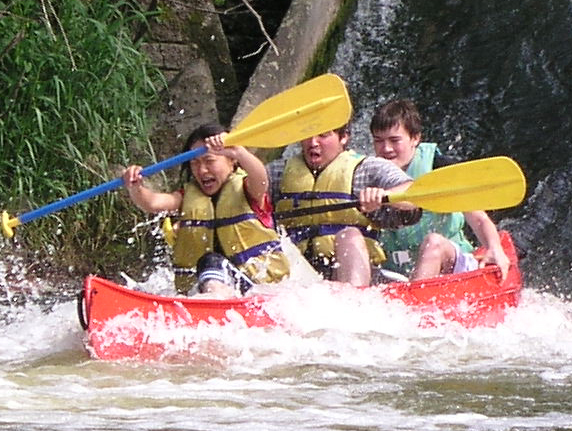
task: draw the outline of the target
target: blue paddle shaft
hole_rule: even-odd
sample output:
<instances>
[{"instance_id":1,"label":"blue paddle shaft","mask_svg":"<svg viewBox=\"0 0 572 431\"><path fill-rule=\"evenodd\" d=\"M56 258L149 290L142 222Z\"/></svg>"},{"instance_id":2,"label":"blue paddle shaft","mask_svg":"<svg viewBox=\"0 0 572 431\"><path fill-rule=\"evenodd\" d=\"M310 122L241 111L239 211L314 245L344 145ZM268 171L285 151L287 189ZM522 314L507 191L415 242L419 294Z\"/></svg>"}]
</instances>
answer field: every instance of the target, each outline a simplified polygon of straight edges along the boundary
<instances>
[{"instance_id":1,"label":"blue paddle shaft","mask_svg":"<svg viewBox=\"0 0 572 431\"><path fill-rule=\"evenodd\" d=\"M19 222L23 224L38 218L52 213L99 195L118 188L124 185L123 177L119 177L111 181L81 192L32 211L23 214L18 217ZM199 157L207 152L207 148L204 146L191 150L144 168L141 172L142 176L146 177L193 159Z\"/></svg>"}]
</instances>

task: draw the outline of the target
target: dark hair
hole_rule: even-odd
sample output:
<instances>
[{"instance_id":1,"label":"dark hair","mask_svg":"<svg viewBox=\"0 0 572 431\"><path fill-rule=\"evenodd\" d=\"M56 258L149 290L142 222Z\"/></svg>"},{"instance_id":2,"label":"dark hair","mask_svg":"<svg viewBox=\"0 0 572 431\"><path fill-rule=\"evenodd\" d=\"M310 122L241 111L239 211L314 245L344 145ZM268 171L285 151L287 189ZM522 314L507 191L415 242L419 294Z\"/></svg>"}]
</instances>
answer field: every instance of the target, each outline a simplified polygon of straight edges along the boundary
<instances>
[{"instance_id":1,"label":"dark hair","mask_svg":"<svg viewBox=\"0 0 572 431\"><path fill-rule=\"evenodd\" d=\"M347 147L351 133L350 130L350 123L346 123L346 124L336 129L331 130L338 135L339 139L341 139L345 136L347 136L348 140L344 146L344 149L347 149Z\"/></svg>"},{"instance_id":2,"label":"dark hair","mask_svg":"<svg viewBox=\"0 0 572 431\"><path fill-rule=\"evenodd\" d=\"M387 130L394 127L402 122L404 128L406 129L410 136L415 136L421 134L422 127L420 115L418 110L413 102L405 99L393 100L383 105L377 107L374 112L370 125L370 132Z\"/></svg>"},{"instance_id":3,"label":"dark hair","mask_svg":"<svg viewBox=\"0 0 572 431\"><path fill-rule=\"evenodd\" d=\"M350 125L351 124L347 123L346 124L338 128L333 130L336 134L337 133L340 138L345 135L350 135Z\"/></svg>"},{"instance_id":4,"label":"dark hair","mask_svg":"<svg viewBox=\"0 0 572 431\"><path fill-rule=\"evenodd\" d=\"M193 145L197 142L205 139L211 136L219 134L227 131L223 126L217 123L207 123L200 126L193 130L187 139L182 148L182 152L186 152L190 150ZM184 163L181 165L181 169L180 176L182 181L187 182L193 177L191 172L189 163Z\"/></svg>"}]
</instances>

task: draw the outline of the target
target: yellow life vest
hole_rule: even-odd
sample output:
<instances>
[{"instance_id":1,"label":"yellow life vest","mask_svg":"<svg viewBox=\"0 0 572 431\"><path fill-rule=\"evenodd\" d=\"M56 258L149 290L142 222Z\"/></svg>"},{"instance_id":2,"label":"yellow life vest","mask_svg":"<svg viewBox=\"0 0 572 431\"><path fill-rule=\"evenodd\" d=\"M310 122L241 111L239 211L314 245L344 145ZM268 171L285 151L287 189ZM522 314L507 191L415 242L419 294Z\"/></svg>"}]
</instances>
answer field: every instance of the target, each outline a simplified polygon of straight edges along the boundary
<instances>
[{"instance_id":1,"label":"yellow life vest","mask_svg":"<svg viewBox=\"0 0 572 431\"><path fill-rule=\"evenodd\" d=\"M214 205L211 197L204 194L195 183L186 183L181 212L181 218L173 251L173 261L175 268L175 285L179 291L186 292L196 280L192 270L201 256L205 253L215 251L215 240L218 240L223 255L243 271L256 283L276 282L289 274L289 264L286 256L282 253L278 234L273 230L263 225L252 210L244 193L243 182L245 175L233 173L222 187L217 201Z\"/></svg>"},{"instance_id":2,"label":"yellow life vest","mask_svg":"<svg viewBox=\"0 0 572 431\"><path fill-rule=\"evenodd\" d=\"M355 169L363 160L365 156L359 155L352 151L344 151L333 161L315 178L301 155L291 158L286 164L283 174L280 189L280 195L275 208L277 214L283 211L288 211L293 209L320 206L356 200L352 193L352 182ZM376 265L385 261L385 254L376 239L379 231L357 208L286 218L283 223L290 237L303 254L310 248L313 256L334 257L334 244L335 234L345 228L351 226L359 228L365 238L371 262Z\"/></svg>"}]
</instances>

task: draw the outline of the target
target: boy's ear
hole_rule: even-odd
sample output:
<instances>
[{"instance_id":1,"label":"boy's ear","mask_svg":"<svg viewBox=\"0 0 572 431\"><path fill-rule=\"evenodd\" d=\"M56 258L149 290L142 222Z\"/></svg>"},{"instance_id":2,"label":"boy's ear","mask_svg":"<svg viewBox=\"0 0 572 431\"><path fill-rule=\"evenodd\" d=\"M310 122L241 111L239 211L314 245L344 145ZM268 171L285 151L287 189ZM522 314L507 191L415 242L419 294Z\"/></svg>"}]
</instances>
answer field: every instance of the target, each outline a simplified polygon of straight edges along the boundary
<instances>
[{"instance_id":1,"label":"boy's ear","mask_svg":"<svg viewBox=\"0 0 572 431\"><path fill-rule=\"evenodd\" d=\"M420 144L421 140L421 133L419 133L417 134L412 137L415 142L415 145L416 147Z\"/></svg>"}]
</instances>

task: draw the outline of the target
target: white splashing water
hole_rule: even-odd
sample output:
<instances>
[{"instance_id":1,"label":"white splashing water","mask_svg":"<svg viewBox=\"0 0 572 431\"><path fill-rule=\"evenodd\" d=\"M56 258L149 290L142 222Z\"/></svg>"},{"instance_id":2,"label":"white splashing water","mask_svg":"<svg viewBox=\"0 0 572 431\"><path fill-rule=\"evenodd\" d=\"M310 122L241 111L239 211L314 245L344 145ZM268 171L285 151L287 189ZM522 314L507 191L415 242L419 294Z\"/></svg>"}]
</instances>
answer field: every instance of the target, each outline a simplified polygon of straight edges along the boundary
<instances>
[{"instance_id":1,"label":"white splashing water","mask_svg":"<svg viewBox=\"0 0 572 431\"><path fill-rule=\"evenodd\" d=\"M257 426L263 429L313 429L335 429L358 426L388 429L441 429L455 425L472 429L504 429L504 423L519 424L524 429L569 423L572 416L557 412L524 416L488 416L478 412L427 414L392 404L396 396L406 405L419 402L414 388L434 379L474 379L497 372L501 383L505 371L518 375L537 375L543 388L569 387L572 376L572 304L550 295L525 288L519 307L509 311L505 322L495 328L466 329L452 323L429 329L418 328L419 316L400 303L388 302L373 291L331 286L304 267L294 272L293 277L274 288L274 296L266 305L268 312L283 324L276 328L247 328L239 315L230 315L230 323L224 326L204 324L195 329L154 326L148 331L154 339L172 345L174 351L186 350L186 355L172 357L170 363L106 362L88 359L74 303L56 305L49 314L32 305L20 310L17 321L0 328L0 424L18 424L28 429L213 429L245 430ZM169 271L161 267L143 285L163 290L171 284ZM451 401L446 399L433 410L446 412ZM516 404L528 402L515 393Z\"/></svg>"},{"instance_id":2,"label":"white splashing water","mask_svg":"<svg viewBox=\"0 0 572 431\"><path fill-rule=\"evenodd\" d=\"M546 293L542 294L532 289L524 289L519 307L509 311L505 322L495 328L477 328L468 330L454 323L447 323L434 328L419 329L419 316L400 302L388 301L375 290L357 290L350 287L335 286L321 280L309 267L301 266L294 272L291 280L284 281L273 287L258 288L265 293L272 292L273 296L264 306L267 313L282 324L273 329L247 328L240 316L230 315L230 324L223 326L205 324L196 329L186 328L152 327L153 337L172 343L199 344L205 340L217 343L229 365L243 366L262 352L267 366L303 360L361 365L380 363L391 365L416 364L433 369L463 366L467 362L473 367L480 363L484 366L491 362L534 362L556 364L572 362L572 304ZM36 306L30 305L20 310L18 321L0 328L0 363L31 361L65 351L83 349L83 333L77 320L75 303L56 305L49 314L44 313ZM147 290L152 286L155 293L164 293L171 289L172 274L166 268L160 268L145 282L136 285ZM260 367L261 361L257 359L255 367Z\"/></svg>"},{"instance_id":3,"label":"white splashing water","mask_svg":"<svg viewBox=\"0 0 572 431\"><path fill-rule=\"evenodd\" d=\"M0 426L42 430L121 429L229 429L333 429L362 427L376 429L465 429L506 430L508 424L529 430L572 424L572 415L553 408L567 398L572 379L572 304L548 294L542 294L533 289L523 289L520 305L509 311L504 323L494 328L466 329L453 322L422 330L418 325L420 316L399 302L389 302L375 290L359 290L325 282L301 259L296 248L286 241L283 246L294 267L291 278L274 286L255 287L274 296L264 305L267 312L282 324L274 328L248 328L240 315L230 313L228 325L202 324L195 328L172 327L142 318L131 323L144 326L151 340L170 346L163 363L109 362L90 359L74 302L56 305L47 314L34 304L18 308L17 317L0 330ZM172 292L172 272L162 266L141 283L124 276L129 287L165 294ZM481 394L481 385L494 388L484 395L496 413L472 407ZM460 403L469 391L468 402L458 413L451 412L451 406ZM445 388L459 381L463 383L450 395ZM532 386L531 394L522 394L518 385ZM518 386L512 392L506 389L507 382ZM539 411L525 410L532 403Z\"/></svg>"}]
</instances>

